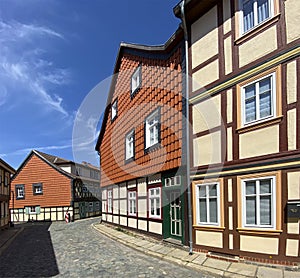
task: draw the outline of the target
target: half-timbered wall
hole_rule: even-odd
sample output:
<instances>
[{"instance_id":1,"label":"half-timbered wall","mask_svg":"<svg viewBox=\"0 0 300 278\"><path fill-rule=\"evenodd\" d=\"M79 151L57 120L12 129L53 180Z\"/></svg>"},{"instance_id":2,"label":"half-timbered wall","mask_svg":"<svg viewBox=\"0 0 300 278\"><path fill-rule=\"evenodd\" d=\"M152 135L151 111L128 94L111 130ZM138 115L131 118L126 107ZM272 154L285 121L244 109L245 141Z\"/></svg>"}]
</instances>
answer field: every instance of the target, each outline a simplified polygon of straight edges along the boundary
<instances>
[{"instance_id":1,"label":"half-timbered wall","mask_svg":"<svg viewBox=\"0 0 300 278\"><path fill-rule=\"evenodd\" d=\"M273 16L246 33L241 33L241 13L238 1L223 0L202 14L194 21L190 23L191 38L190 43L190 52L192 80L192 91L190 95L191 106L192 135L191 144L193 148L191 160L191 173L193 181L193 196L194 228L193 239L195 249L237 255L249 259L288 263L299 262L300 249L299 234L300 219L287 216L288 204L295 202L300 203L300 178L299 174L300 158L300 44L299 17L300 7L297 0L273 0ZM277 202L272 206L273 228L248 228L243 223L245 216L243 185L247 180L260 180L269 178L274 185L273 197ZM272 94L271 115L263 119L257 119L249 123L245 115L245 88L269 77L271 78ZM219 191L218 213L219 219L216 225L201 225L195 216L199 210L197 193L202 184L218 184Z\"/></svg>"}]
</instances>

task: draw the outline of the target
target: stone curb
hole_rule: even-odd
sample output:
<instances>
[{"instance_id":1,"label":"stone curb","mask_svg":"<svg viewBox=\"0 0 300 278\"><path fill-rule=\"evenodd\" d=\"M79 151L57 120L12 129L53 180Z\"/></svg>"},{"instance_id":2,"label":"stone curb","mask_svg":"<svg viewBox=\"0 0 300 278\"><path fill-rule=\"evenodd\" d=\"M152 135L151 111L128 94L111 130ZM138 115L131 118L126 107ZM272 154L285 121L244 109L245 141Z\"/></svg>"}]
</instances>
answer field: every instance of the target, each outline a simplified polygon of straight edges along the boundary
<instances>
[{"instance_id":1,"label":"stone curb","mask_svg":"<svg viewBox=\"0 0 300 278\"><path fill-rule=\"evenodd\" d=\"M120 243L145 254L182 266L207 274L213 275L216 277L234 277L238 278L251 277L261 278L266 277L291 278L300 277L300 271L289 271L282 268L277 268L243 263L241 262L227 262L212 258L207 258L203 253L194 253L194 257L190 256L185 250L166 244L154 239L150 240L143 236L130 232L127 233L127 230L122 231L118 231L113 227L108 226L104 224L94 223L91 226L100 233ZM160 249L166 248L163 252ZM136 237L136 241L132 240ZM144 245L141 241L145 241ZM138 241L138 245L134 243Z\"/></svg>"}]
</instances>

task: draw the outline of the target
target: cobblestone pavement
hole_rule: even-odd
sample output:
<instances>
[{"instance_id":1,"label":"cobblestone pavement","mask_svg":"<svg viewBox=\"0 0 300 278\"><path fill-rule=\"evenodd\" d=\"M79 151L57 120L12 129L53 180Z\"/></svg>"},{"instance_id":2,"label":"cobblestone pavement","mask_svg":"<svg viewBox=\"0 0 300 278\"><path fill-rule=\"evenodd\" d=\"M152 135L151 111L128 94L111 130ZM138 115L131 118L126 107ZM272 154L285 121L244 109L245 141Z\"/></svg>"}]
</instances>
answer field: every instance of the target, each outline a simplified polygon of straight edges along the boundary
<instances>
[{"instance_id":1,"label":"cobblestone pavement","mask_svg":"<svg viewBox=\"0 0 300 278\"><path fill-rule=\"evenodd\" d=\"M51 277L55 276L68 277L212 277L190 269L176 265L172 263L160 260L134 250L102 235L92 228L91 224L100 220L95 218L67 224L62 222L26 224L23 230L0 257L0 277Z\"/></svg>"}]
</instances>

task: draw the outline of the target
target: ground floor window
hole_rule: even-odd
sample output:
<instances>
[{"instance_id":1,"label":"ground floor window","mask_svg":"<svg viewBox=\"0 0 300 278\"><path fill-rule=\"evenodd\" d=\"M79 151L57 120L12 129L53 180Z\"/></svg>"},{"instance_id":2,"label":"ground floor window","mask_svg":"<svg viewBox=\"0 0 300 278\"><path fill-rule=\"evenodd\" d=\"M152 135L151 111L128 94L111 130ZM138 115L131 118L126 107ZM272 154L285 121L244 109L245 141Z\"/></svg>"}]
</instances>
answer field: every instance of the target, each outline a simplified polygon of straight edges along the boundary
<instances>
[{"instance_id":1,"label":"ground floor window","mask_svg":"<svg viewBox=\"0 0 300 278\"><path fill-rule=\"evenodd\" d=\"M148 190L149 198L149 217L152 218L161 218L161 188L159 187L155 187L157 188L151 188Z\"/></svg>"},{"instance_id":2,"label":"ground floor window","mask_svg":"<svg viewBox=\"0 0 300 278\"><path fill-rule=\"evenodd\" d=\"M128 194L128 214L131 215L136 215L136 191L129 191Z\"/></svg>"},{"instance_id":3,"label":"ground floor window","mask_svg":"<svg viewBox=\"0 0 300 278\"><path fill-rule=\"evenodd\" d=\"M197 224L204 225L219 225L220 221L220 187L219 183L211 183L209 184L196 184L196 216Z\"/></svg>"},{"instance_id":4,"label":"ground floor window","mask_svg":"<svg viewBox=\"0 0 300 278\"><path fill-rule=\"evenodd\" d=\"M40 206L31 206L29 207L25 207L25 213L28 214L32 215L33 214L39 214L40 212Z\"/></svg>"},{"instance_id":5,"label":"ground floor window","mask_svg":"<svg viewBox=\"0 0 300 278\"><path fill-rule=\"evenodd\" d=\"M243 227L262 227L271 228L275 227L275 213L276 215L275 200L276 196L275 195L275 177L264 177L262 178L252 179L248 179L242 180L242 193L243 211L242 215L243 217Z\"/></svg>"},{"instance_id":6,"label":"ground floor window","mask_svg":"<svg viewBox=\"0 0 300 278\"><path fill-rule=\"evenodd\" d=\"M112 213L112 190L108 190L107 193L107 211L108 213Z\"/></svg>"}]
</instances>

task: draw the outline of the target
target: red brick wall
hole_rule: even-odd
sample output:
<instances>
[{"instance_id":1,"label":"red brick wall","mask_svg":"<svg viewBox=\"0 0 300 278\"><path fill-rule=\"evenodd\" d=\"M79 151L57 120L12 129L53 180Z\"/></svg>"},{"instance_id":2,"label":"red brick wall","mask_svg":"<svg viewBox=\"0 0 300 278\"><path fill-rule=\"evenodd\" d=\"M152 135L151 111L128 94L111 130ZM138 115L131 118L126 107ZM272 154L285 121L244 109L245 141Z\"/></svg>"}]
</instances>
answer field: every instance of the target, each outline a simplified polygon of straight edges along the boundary
<instances>
[{"instance_id":1,"label":"red brick wall","mask_svg":"<svg viewBox=\"0 0 300 278\"><path fill-rule=\"evenodd\" d=\"M111 114L109 113L105 131L100 149L101 157L101 186L106 186L115 183L119 183L137 177L142 177L181 166L182 113L182 82L181 59L181 49L179 46L175 52L166 60L158 59L145 58L125 53L121 58L119 74L111 102L118 98L118 115L115 121L111 122ZM159 106L161 107L161 147L147 154L144 151L144 124L145 118ZM125 163L125 135L135 127L135 162ZM130 95L131 85L131 77L139 64L142 66L142 87L138 93L131 99Z\"/></svg>"},{"instance_id":2,"label":"red brick wall","mask_svg":"<svg viewBox=\"0 0 300 278\"><path fill-rule=\"evenodd\" d=\"M26 164L13 180L11 188L14 192L14 208L24 208L24 206L35 206L39 205L42 207L65 206L69 206L71 199L71 179L63 175L49 165L40 158L34 154L33 154ZM25 199L16 200L15 187L16 184L25 184ZM43 195L33 195L33 191L32 186L33 183L43 183ZM10 200L10 208L12 208L12 200Z\"/></svg>"}]
</instances>

